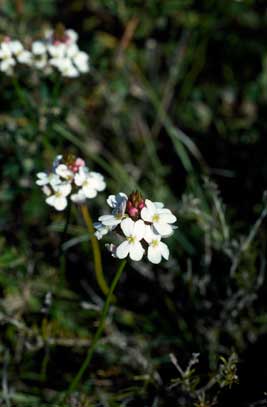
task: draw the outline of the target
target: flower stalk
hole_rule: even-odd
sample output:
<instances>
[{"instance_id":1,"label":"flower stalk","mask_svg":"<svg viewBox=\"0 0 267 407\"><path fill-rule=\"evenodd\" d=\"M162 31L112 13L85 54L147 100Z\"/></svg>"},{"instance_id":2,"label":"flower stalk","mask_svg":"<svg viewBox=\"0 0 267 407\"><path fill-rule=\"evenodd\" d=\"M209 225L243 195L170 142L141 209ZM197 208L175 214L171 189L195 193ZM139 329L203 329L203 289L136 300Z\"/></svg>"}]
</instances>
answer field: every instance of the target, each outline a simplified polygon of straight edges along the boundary
<instances>
[{"instance_id":1,"label":"flower stalk","mask_svg":"<svg viewBox=\"0 0 267 407\"><path fill-rule=\"evenodd\" d=\"M98 241L94 234L95 232L92 219L89 212L88 208L85 204L81 204L83 205L80 205L81 211L83 218L88 230L89 234L91 238L91 242L93 254L94 262L94 266L97 282L103 294L108 295L109 291L109 288L106 282L103 271L102 263L101 254Z\"/></svg>"},{"instance_id":2,"label":"flower stalk","mask_svg":"<svg viewBox=\"0 0 267 407\"><path fill-rule=\"evenodd\" d=\"M83 375L90 364L95 351L96 347L104 329L105 321L109 310L110 304L112 300L113 293L119 281L126 264L126 259L121 261L110 287L108 293L102 312L101 317L98 328L93 339L91 346L89 349L86 357L78 372L72 381L68 389L65 399L70 393L74 391L81 380Z\"/></svg>"}]
</instances>

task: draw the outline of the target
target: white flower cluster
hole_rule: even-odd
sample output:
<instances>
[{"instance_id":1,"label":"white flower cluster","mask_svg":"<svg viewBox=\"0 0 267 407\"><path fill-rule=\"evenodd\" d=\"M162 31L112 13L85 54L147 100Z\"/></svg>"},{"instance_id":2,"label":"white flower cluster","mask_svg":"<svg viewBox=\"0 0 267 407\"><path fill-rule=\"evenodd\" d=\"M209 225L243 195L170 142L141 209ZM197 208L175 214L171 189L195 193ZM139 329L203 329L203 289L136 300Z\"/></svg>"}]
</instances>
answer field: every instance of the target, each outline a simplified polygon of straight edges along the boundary
<instances>
[{"instance_id":1,"label":"white flower cluster","mask_svg":"<svg viewBox=\"0 0 267 407\"><path fill-rule=\"evenodd\" d=\"M13 40L9 37L4 37L2 41L0 41L0 70L8 75L13 75L15 65L19 63L20 64L31 65L32 59L31 52L25 49L21 42L17 40Z\"/></svg>"},{"instance_id":2,"label":"white flower cluster","mask_svg":"<svg viewBox=\"0 0 267 407\"><path fill-rule=\"evenodd\" d=\"M62 76L71 78L78 77L81 73L85 73L89 71L89 55L80 50L77 43L78 39L78 35L75 31L70 29L64 30L61 29L59 33L55 31L50 30L45 33L45 39L33 42L31 51L32 55L32 65L41 70L46 74L51 73L55 68Z\"/></svg>"},{"instance_id":3,"label":"white flower cluster","mask_svg":"<svg viewBox=\"0 0 267 407\"><path fill-rule=\"evenodd\" d=\"M55 31L50 30L46 32L44 38L33 42L30 50L25 49L21 42L16 40L12 40L8 37L4 37L0 44L0 71L4 72L9 75L13 74L15 65L24 64L39 69L47 76L56 70L64 77L72 78L77 77L81 74L89 72L89 58L88 54L80 50L77 43L78 39L78 35L74 30L61 28Z\"/></svg>"},{"instance_id":4,"label":"white flower cluster","mask_svg":"<svg viewBox=\"0 0 267 407\"><path fill-rule=\"evenodd\" d=\"M106 187L104 178L101 174L89 170L82 158L68 157L65 161L62 155L58 155L53 164L52 171L49 173L41 172L37 173L37 179L36 184L42 187L43 192L46 196L46 203L59 211L64 210L68 204L68 196L72 202L79 204L84 203L87 198L91 199L96 197L98 192L103 191Z\"/></svg>"},{"instance_id":5,"label":"white flower cluster","mask_svg":"<svg viewBox=\"0 0 267 407\"><path fill-rule=\"evenodd\" d=\"M161 239L171 236L175 227L176 218L169 209L165 208L163 203L159 202L153 202L148 199L144 200L139 193L135 192L128 197L123 193L119 193L108 197L107 202L112 209L111 215L103 215L95 225L96 230L95 235L99 239L112 230L116 231L123 241L116 246L113 244L107 246L114 257L121 259L125 258L129 255L132 260L139 261L143 258L145 253L149 261L154 264L159 264L163 258L168 260L169 256L169 251L168 247Z\"/></svg>"}]
</instances>

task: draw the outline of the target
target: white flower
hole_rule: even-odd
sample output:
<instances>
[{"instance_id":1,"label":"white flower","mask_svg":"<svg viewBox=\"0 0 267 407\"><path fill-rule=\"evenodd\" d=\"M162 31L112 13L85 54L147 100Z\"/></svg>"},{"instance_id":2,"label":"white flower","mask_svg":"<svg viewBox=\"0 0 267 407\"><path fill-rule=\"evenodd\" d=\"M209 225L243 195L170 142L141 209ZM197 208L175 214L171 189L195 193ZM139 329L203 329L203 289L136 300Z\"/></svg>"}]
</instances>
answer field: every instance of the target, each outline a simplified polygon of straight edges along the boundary
<instances>
[{"instance_id":1,"label":"white flower","mask_svg":"<svg viewBox=\"0 0 267 407\"><path fill-rule=\"evenodd\" d=\"M88 54L80 50L76 43L69 45L66 49L66 58L69 58L71 63L72 63L79 72L84 73L88 72L89 70L89 58Z\"/></svg>"},{"instance_id":2,"label":"white flower","mask_svg":"<svg viewBox=\"0 0 267 407\"><path fill-rule=\"evenodd\" d=\"M116 212L119 212L124 213L125 211L126 205L128 198L126 194L121 192L116 195L109 195L108 199L107 197L107 202L110 207L114 209L115 209Z\"/></svg>"},{"instance_id":3,"label":"white flower","mask_svg":"<svg viewBox=\"0 0 267 407\"><path fill-rule=\"evenodd\" d=\"M31 65L32 63L32 55L29 51L25 50L23 50L19 55L18 53L17 58L18 62L26 65Z\"/></svg>"},{"instance_id":4,"label":"white flower","mask_svg":"<svg viewBox=\"0 0 267 407\"><path fill-rule=\"evenodd\" d=\"M67 77L72 78L79 76L79 72L78 71L69 59L65 58L61 58L61 59L54 60L54 66L56 66L63 76Z\"/></svg>"},{"instance_id":5,"label":"white flower","mask_svg":"<svg viewBox=\"0 0 267 407\"><path fill-rule=\"evenodd\" d=\"M104 225L109 227L110 229L111 230L115 228L119 225L124 218L125 217L125 213L126 205L128 198L126 194L122 193L118 193L117 195L111 195L107 198L107 202L109 206L113 209L111 214L107 215L103 215L99 217L99 221Z\"/></svg>"},{"instance_id":6,"label":"white flower","mask_svg":"<svg viewBox=\"0 0 267 407\"><path fill-rule=\"evenodd\" d=\"M32 43L32 52L34 55L38 55L38 56L46 54L47 50L47 48L45 44L41 41L36 41Z\"/></svg>"},{"instance_id":7,"label":"white flower","mask_svg":"<svg viewBox=\"0 0 267 407\"><path fill-rule=\"evenodd\" d=\"M45 44L41 41L36 41L32 43L32 55L33 59L32 63L36 68L41 69L47 68L47 64L48 60L47 55L47 48Z\"/></svg>"},{"instance_id":8,"label":"white flower","mask_svg":"<svg viewBox=\"0 0 267 407\"><path fill-rule=\"evenodd\" d=\"M48 62L46 54L42 54L44 55L36 55L34 61L33 60L33 65L38 69L42 70L46 68L47 68L47 64Z\"/></svg>"},{"instance_id":9,"label":"white flower","mask_svg":"<svg viewBox=\"0 0 267 407\"><path fill-rule=\"evenodd\" d=\"M68 199L77 204L81 204L85 202L87 198L94 198L97 194L99 192L104 190L106 186L103 176L97 172L89 171L88 167L85 166L85 162L80 158L73 157L73 159L70 158L67 162L63 160L63 155L57 155L53 162L51 171L50 173L42 172L37 173L37 177L36 184L40 186L47 197L46 201L49 205L53 206L58 210L62 210L66 208ZM104 234L104 225L101 233Z\"/></svg>"},{"instance_id":10,"label":"white flower","mask_svg":"<svg viewBox=\"0 0 267 407\"><path fill-rule=\"evenodd\" d=\"M68 44L72 44L76 43L78 39L78 35L77 32L72 29L67 29L65 32L65 33L67 37L67 42Z\"/></svg>"},{"instance_id":11,"label":"white flower","mask_svg":"<svg viewBox=\"0 0 267 407\"><path fill-rule=\"evenodd\" d=\"M95 235L99 241L100 240L101 240L103 236L107 234L110 230L110 228L104 225L100 222L96 222L95 224L94 222L94 226L96 230Z\"/></svg>"},{"instance_id":12,"label":"white flower","mask_svg":"<svg viewBox=\"0 0 267 407\"><path fill-rule=\"evenodd\" d=\"M57 155L53 162L52 166L52 170L55 172L57 167L58 167L62 160L63 159L63 155L62 154L58 154L60 155Z\"/></svg>"},{"instance_id":13,"label":"white flower","mask_svg":"<svg viewBox=\"0 0 267 407\"><path fill-rule=\"evenodd\" d=\"M56 44L51 44L47 46L47 49L50 55L54 58L58 58L60 59L64 57L65 55L66 49L66 45L63 43L58 43Z\"/></svg>"},{"instance_id":14,"label":"white flower","mask_svg":"<svg viewBox=\"0 0 267 407\"><path fill-rule=\"evenodd\" d=\"M152 229L151 226L147 225L146 230L146 232L144 238L149 244L147 251L147 256L149 261L154 264L158 264L162 261L162 257L166 260L170 259L169 258L169 250L167 245L161 241L161 237L159 234L155 234Z\"/></svg>"},{"instance_id":15,"label":"white flower","mask_svg":"<svg viewBox=\"0 0 267 407\"><path fill-rule=\"evenodd\" d=\"M104 181L103 182L103 177L99 174L98 173L90 172L85 167L81 167L78 172L75 176L74 180L76 185L80 187L81 187L82 191L87 198L92 198L96 197L98 191L102 191L105 187L106 185Z\"/></svg>"},{"instance_id":16,"label":"white flower","mask_svg":"<svg viewBox=\"0 0 267 407\"><path fill-rule=\"evenodd\" d=\"M140 242L143 238L145 233L145 225L143 221L139 219L139 220L135 222L131 218L127 218L122 221L120 226L123 232L127 239L118 246L116 250L116 257L120 259L126 258L129 255L132 260L138 261L142 259L144 253L144 249Z\"/></svg>"},{"instance_id":17,"label":"white flower","mask_svg":"<svg viewBox=\"0 0 267 407\"><path fill-rule=\"evenodd\" d=\"M72 171L66 166L68 165L63 164L59 164L56 168L55 173L56 171L56 174L66 180L71 181L73 179L74 175Z\"/></svg>"},{"instance_id":18,"label":"white flower","mask_svg":"<svg viewBox=\"0 0 267 407\"><path fill-rule=\"evenodd\" d=\"M30 65L31 63L32 58L32 54L29 51L25 50L21 42L17 40L14 40L9 42L9 47L13 55L17 58L18 62Z\"/></svg>"},{"instance_id":19,"label":"white flower","mask_svg":"<svg viewBox=\"0 0 267 407\"><path fill-rule=\"evenodd\" d=\"M2 42L0 46L0 71L6 72L7 73L11 71L16 62L13 56L12 57L12 52L9 45L9 42Z\"/></svg>"},{"instance_id":20,"label":"white flower","mask_svg":"<svg viewBox=\"0 0 267 407\"><path fill-rule=\"evenodd\" d=\"M118 214L111 215L113 214L107 215L103 215L99 217L99 220L102 224L111 228L111 230L115 228L121 223L124 217L124 214L122 214L118 213Z\"/></svg>"},{"instance_id":21,"label":"white flower","mask_svg":"<svg viewBox=\"0 0 267 407\"><path fill-rule=\"evenodd\" d=\"M48 174L44 172L40 172L36 174L38 179L37 178L36 184L40 186L44 186L49 184L52 186L58 185L61 183L60 179L58 175L53 173Z\"/></svg>"},{"instance_id":22,"label":"white flower","mask_svg":"<svg viewBox=\"0 0 267 407\"><path fill-rule=\"evenodd\" d=\"M54 194L46 198L46 203L51 206L53 206L56 210L60 211L64 210L67 206L68 202L66 197L70 194L71 190L71 184L67 182L57 185L53 186Z\"/></svg>"},{"instance_id":23,"label":"white flower","mask_svg":"<svg viewBox=\"0 0 267 407\"><path fill-rule=\"evenodd\" d=\"M102 191L106 188L106 183L105 183L103 175L102 175L99 173L92 171L89 172L90 177L94 178L96 182L97 186L97 191L101 192ZM85 167L80 167L83 168Z\"/></svg>"},{"instance_id":24,"label":"white flower","mask_svg":"<svg viewBox=\"0 0 267 407\"><path fill-rule=\"evenodd\" d=\"M48 185L44 185L42 188L43 193L47 196L50 196L52 194L52 190L51 189Z\"/></svg>"},{"instance_id":25,"label":"white flower","mask_svg":"<svg viewBox=\"0 0 267 407\"><path fill-rule=\"evenodd\" d=\"M79 48L77 44L75 43L72 44L68 46L67 45L66 52L66 56L70 58L72 58L79 52Z\"/></svg>"},{"instance_id":26,"label":"white flower","mask_svg":"<svg viewBox=\"0 0 267 407\"><path fill-rule=\"evenodd\" d=\"M74 203L79 204L84 203L86 201L86 197L83 191L82 190L81 188L77 193L71 195L70 198Z\"/></svg>"},{"instance_id":27,"label":"white flower","mask_svg":"<svg viewBox=\"0 0 267 407\"><path fill-rule=\"evenodd\" d=\"M87 73L89 70L89 55L82 51L78 51L74 56L73 54L72 60L75 65L81 73Z\"/></svg>"},{"instance_id":28,"label":"white flower","mask_svg":"<svg viewBox=\"0 0 267 407\"><path fill-rule=\"evenodd\" d=\"M169 209L161 207L161 204L157 203L154 203L146 198L145 203L146 206L142 209L141 214L141 218L146 222L152 223L156 233L160 234L162 237L166 237L170 236L173 232L173 227L170 225L176 222L176 218Z\"/></svg>"}]
</instances>

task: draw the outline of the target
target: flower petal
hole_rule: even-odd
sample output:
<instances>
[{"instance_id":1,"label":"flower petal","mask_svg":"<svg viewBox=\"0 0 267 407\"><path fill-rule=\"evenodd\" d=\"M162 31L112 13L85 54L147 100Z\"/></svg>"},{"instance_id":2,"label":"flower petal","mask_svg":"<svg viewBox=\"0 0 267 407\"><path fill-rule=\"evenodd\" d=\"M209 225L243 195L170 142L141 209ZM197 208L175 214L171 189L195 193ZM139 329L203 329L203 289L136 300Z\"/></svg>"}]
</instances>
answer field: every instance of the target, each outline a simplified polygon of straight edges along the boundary
<instances>
[{"instance_id":1,"label":"flower petal","mask_svg":"<svg viewBox=\"0 0 267 407\"><path fill-rule=\"evenodd\" d=\"M127 219L123 219L120 226L125 236L128 237L132 235L134 230L134 224L135 224L133 220L129 218L125 218Z\"/></svg>"},{"instance_id":2,"label":"flower petal","mask_svg":"<svg viewBox=\"0 0 267 407\"><path fill-rule=\"evenodd\" d=\"M54 206L55 197L56 196L52 195L50 196L45 200L48 205L53 206Z\"/></svg>"},{"instance_id":3,"label":"flower petal","mask_svg":"<svg viewBox=\"0 0 267 407\"><path fill-rule=\"evenodd\" d=\"M144 221L149 222L151 222L152 221L153 213L150 212L148 208L144 207L141 211L141 217Z\"/></svg>"},{"instance_id":4,"label":"flower petal","mask_svg":"<svg viewBox=\"0 0 267 407\"><path fill-rule=\"evenodd\" d=\"M99 221L104 224L102 225L109 226L115 226L120 224L122 220L115 217L112 215L103 215L99 217Z\"/></svg>"},{"instance_id":5,"label":"flower petal","mask_svg":"<svg viewBox=\"0 0 267 407\"><path fill-rule=\"evenodd\" d=\"M67 182L63 182L65 183L60 184L57 188L65 198L67 196L70 194L71 190L71 184Z\"/></svg>"},{"instance_id":6,"label":"flower petal","mask_svg":"<svg viewBox=\"0 0 267 407\"><path fill-rule=\"evenodd\" d=\"M158 212L161 221L167 223L175 223L177 220L177 218L172 214L170 210L163 208L165 209L159 209Z\"/></svg>"},{"instance_id":7,"label":"flower petal","mask_svg":"<svg viewBox=\"0 0 267 407\"><path fill-rule=\"evenodd\" d=\"M85 202L86 198L86 197L82 190L80 190L76 193L71 195L70 198L73 202L78 204L81 203Z\"/></svg>"},{"instance_id":8,"label":"flower petal","mask_svg":"<svg viewBox=\"0 0 267 407\"><path fill-rule=\"evenodd\" d=\"M139 242L144 237L145 233L145 231L146 227L144 222L142 222L144 221L140 219L135 222L134 223L134 227L133 234Z\"/></svg>"},{"instance_id":9,"label":"flower petal","mask_svg":"<svg viewBox=\"0 0 267 407\"><path fill-rule=\"evenodd\" d=\"M165 260L168 260L169 258L169 250L168 246L164 243L163 242L159 242L159 246L158 246L161 253L161 254Z\"/></svg>"},{"instance_id":10,"label":"flower petal","mask_svg":"<svg viewBox=\"0 0 267 407\"><path fill-rule=\"evenodd\" d=\"M130 245L129 245L128 241L124 241L117 247L116 252L116 257L120 259L126 258L128 256L129 252Z\"/></svg>"},{"instance_id":11,"label":"flower petal","mask_svg":"<svg viewBox=\"0 0 267 407\"><path fill-rule=\"evenodd\" d=\"M82 188L82 190L84 194L87 198L91 198L91 199L96 197L97 196L97 192L95 188L88 185Z\"/></svg>"},{"instance_id":12,"label":"flower petal","mask_svg":"<svg viewBox=\"0 0 267 407\"><path fill-rule=\"evenodd\" d=\"M158 222L154 224L153 225L154 229L162 236L166 237L172 235L173 231L172 226L167 223L162 222Z\"/></svg>"},{"instance_id":13,"label":"flower petal","mask_svg":"<svg viewBox=\"0 0 267 407\"><path fill-rule=\"evenodd\" d=\"M136 242L135 244L131 244L129 254L131 259L135 261L140 261L142 258L144 253L144 249L141 244L140 242Z\"/></svg>"},{"instance_id":14,"label":"flower petal","mask_svg":"<svg viewBox=\"0 0 267 407\"><path fill-rule=\"evenodd\" d=\"M160 263L162 258L161 251L160 251L158 246L156 247L155 247L151 245L148 247L147 256L149 261L154 264L158 264Z\"/></svg>"},{"instance_id":15,"label":"flower petal","mask_svg":"<svg viewBox=\"0 0 267 407\"><path fill-rule=\"evenodd\" d=\"M58 210L59 211L60 211L64 210L67 206L67 199L64 197L59 197L61 198L56 198L54 201L54 208Z\"/></svg>"},{"instance_id":16,"label":"flower petal","mask_svg":"<svg viewBox=\"0 0 267 407\"><path fill-rule=\"evenodd\" d=\"M145 202L145 204L149 211L150 212L153 214L154 214L158 211L156 211L156 207L154 203L148 199L146 199Z\"/></svg>"},{"instance_id":17,"label":"flower petal","mask_svg":"<svg viewBox=\"0 0 267 407\"><path fill-rule=\"evenodd\" d=\"M144 240L148 243L150 243L152 240L153 235L154 235L151 225L145 225L145 227Z\"/></svg>"},{"instance_id":18,"label":"flower petal","mask_svg":"<svg viewBox=\"0 0 267 407\"><path fill-rule=\"evenodd\" d=\"M153 202L154 206L158 209L162 209L164 206L165 205L161 202Z\"/></svg>"}]
</instances>

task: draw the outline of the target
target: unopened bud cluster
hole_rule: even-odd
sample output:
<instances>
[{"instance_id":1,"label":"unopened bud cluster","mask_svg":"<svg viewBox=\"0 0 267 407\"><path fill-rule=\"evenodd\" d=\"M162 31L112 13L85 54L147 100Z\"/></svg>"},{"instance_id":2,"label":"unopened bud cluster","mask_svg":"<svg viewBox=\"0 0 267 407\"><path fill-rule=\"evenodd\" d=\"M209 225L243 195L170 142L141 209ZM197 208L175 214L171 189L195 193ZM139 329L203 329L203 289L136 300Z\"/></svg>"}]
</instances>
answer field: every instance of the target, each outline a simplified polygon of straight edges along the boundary
<instances>
[{"instance_id":1,"label":"unopened bud cluster","mask_svg":"<svg viewBox=\"0 0 267 407\"><path fill-rule=\"evenodd\" d=\"M95 234L98 240L111 231L117 232L117 235L121 241L117 245L111 244L108 246L113 256L122 259L128 256L133 260L140 261L145 254L150 262L157 264L161 262L162 258L168 260L169 256L169 251L168 247L161 239L171 236L175 227L176 218L169 209L165 208L163 203L159 202L153 202L148 199L144 200L141 194L137 192L132 193L129 197L125 194L121 192L116 195L110 195L107 200L108 205L112 208L111 214L100 216L98 221L95 225L96 230Z\"/></svg>"}]
</instances>

